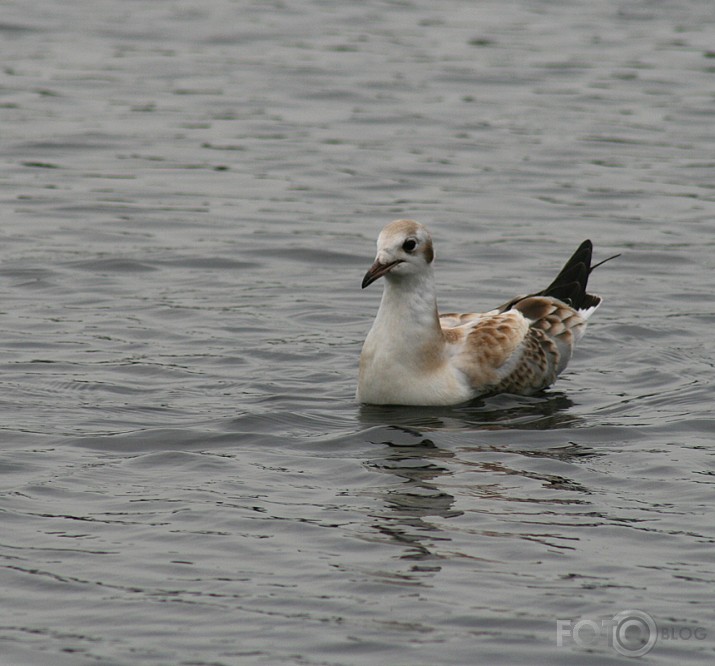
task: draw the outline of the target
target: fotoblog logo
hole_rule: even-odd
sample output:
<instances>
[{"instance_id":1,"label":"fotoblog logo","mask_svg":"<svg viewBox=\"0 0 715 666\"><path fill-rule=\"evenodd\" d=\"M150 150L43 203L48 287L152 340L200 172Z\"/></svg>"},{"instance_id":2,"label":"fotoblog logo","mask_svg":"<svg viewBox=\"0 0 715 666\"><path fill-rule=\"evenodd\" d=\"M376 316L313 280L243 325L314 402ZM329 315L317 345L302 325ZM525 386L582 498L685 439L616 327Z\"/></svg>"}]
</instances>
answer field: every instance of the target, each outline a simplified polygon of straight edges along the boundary
<instances>
[{"instance_id":1,"label":"fotoblog logo","mask_svg":"<svg viewBox=\"0 0 715 666\"><path fill-rule=\"evenodd\" d=\"M592 647L600 643L606 643L622 656L639 657L648 654L653 648L658 640L665 641L687 641L694 640L701 641L707 638L708 631L702 626L683 626L671 625L658 627L653 617L644 611L631 609L619 612L610 619L596 620L583 618L575 620L556 619L556 641L558 648L570 643L582 647Z\"/></svg>"},{"instance_id":2,"label":"fotoblog logo","mask_svg":"<svg viewBox=\"0 0 715 666\"><path fill-rule=\"evenodd\" d=\"M561 647L569 642L582 647L591 647L605 641L617 652L623 656L638 657L645 655L651 651L658 638L658 629L654 620L648 613L632 609L619 612L610 619L596 620L583 618L575 621L560 619L556 619L556 639L557 647Z\"/></svg>"}]
</instances>

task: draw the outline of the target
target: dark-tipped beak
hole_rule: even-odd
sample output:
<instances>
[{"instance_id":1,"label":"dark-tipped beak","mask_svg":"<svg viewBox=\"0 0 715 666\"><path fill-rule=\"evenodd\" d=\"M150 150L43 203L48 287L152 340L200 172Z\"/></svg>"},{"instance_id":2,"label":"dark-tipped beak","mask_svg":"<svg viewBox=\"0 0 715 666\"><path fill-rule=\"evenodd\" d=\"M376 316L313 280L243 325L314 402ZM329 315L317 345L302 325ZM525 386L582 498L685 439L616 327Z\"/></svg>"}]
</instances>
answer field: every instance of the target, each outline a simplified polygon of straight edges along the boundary
<instances>
[{"instance_id":1,"label":"dark-tipped beak","mask_svg":"<svg viewBox=\"0 0 715 666\"><path fill-rule=\"evenodd\" d=\"M365 288L378 279L386 274L395 266L401 262L401 260L397 260L386 264L384 264L376 260L364 276L362 283L362 288Z\"/></svg>"}]
</instances>

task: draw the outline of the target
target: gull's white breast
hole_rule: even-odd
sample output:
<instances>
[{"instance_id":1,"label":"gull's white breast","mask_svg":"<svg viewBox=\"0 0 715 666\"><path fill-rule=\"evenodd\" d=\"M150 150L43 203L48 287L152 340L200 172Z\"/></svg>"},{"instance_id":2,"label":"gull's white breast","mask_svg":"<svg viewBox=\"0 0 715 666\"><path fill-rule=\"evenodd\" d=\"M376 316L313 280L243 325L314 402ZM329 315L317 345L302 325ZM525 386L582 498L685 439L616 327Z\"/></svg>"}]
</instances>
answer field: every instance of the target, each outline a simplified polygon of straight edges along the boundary
<instances>
[{"instance_id":1,"label":"gull's white breast","mask_svg":"<svg viewBox=\"0 0 715 666\"><path fill-rule=\"evenodd\" d=\"M474 397L474 391L470 388L466 376L450 362L450 358L440 346L435 352L429 345L415 346L404 344L404 340L383 333L377 320L365 341L361 355L357 396L359 402L375 404L448 405L466 401Z\"/></svg>"}]
</instances>

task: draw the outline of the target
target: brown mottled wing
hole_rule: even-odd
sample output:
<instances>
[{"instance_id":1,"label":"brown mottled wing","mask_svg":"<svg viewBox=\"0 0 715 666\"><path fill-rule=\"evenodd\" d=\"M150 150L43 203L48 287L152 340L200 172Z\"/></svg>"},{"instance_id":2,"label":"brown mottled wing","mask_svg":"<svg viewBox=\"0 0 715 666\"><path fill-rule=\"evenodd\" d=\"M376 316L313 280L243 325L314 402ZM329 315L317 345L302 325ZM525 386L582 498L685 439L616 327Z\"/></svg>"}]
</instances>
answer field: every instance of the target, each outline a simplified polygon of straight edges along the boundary
<instances>
[{"instance_id":1,"label":"brown mottled wing","mask_svg":"<svg viewBox=\"0 0 715 666\"><path fill-rule=\"evenodd\" d=\"M586 320L578 311L556 298L545 296L531 296L518 301L513 304L512 308L522 313L530 322L531 330L543 332L544 345L549 348L553 343L557 355L554 366L555 374L560 374L565 368L571 357L574 345L583 335L586 325Z\"/></svg>"},{"instance_id":2,"label":"brown mottled wing","mask_svg":"<svg viewBox=\"0 0 715 666\"><path fill-rule=\"evenodd\" d=\"M585 321L576 311L557 299L544 296L532 296L510 302L508 311L494 311L481 315L448 315L443 321L447 340L460 344L456 360L457 365L468 378L472 386L481 392L503 392L529 394L549 386L566 366L571 356L573 345L583 332ZM452 332L461 330L465 331L460 341Z\"/></svg>"},{"instance_id":3,"label":"brown mottled wing","mask_svg":"<svg viewBox=\"0 0 715 666\"><path fill-rule=\"evenodd\" d=\"M494 390L502 380L515 354L518 354L528 332L528 323L521 313L514 311L504 313L492 312L476 316L465 315L460 317L465 323L444 330L447 341L454 343L455 364L463 372L474 389L485 393ZM443 323L451 323L454 319L448 318Z\"/></svg>"},{"instance_id":4,"label":"brown mottled wing","mask_svg":"<svg viewBox=\"0 0 715 666\"><path fill-rule=\"evenodd\" d=\"M519 394L530 394L547 387L555 381L557 374L555 367L558 361L558 352L553 342L543 332L535 328L530 328L519 350L518 360L514 363L512 368L495 387L495 392L501 392Z\"/></svg>"}]
</instances>

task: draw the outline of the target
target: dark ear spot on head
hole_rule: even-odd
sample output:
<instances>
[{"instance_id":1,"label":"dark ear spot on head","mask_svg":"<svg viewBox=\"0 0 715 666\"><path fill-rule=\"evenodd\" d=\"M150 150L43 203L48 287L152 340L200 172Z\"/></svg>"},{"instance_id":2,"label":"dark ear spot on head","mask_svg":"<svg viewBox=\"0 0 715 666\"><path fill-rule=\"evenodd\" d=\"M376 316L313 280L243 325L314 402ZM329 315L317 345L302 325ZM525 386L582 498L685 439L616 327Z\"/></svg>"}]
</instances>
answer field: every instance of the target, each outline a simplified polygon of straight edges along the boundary
<instances>
[{"instance_id":1,"label":"dark ear spot on head","mask_svg":"<svg viewBox=\"0 0 715 666\"><path fill-rule=\"evenodd\" d=\"M424 249L425 260L429 265L434 259L434 252L432 243L431 239L426 241Z\"/></svg>"}]
</instances>

